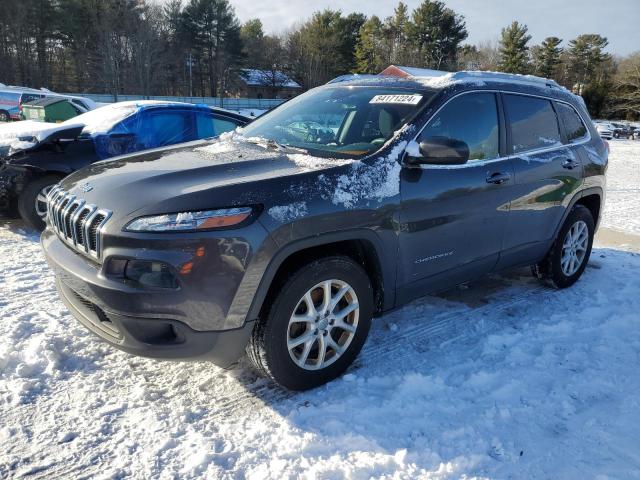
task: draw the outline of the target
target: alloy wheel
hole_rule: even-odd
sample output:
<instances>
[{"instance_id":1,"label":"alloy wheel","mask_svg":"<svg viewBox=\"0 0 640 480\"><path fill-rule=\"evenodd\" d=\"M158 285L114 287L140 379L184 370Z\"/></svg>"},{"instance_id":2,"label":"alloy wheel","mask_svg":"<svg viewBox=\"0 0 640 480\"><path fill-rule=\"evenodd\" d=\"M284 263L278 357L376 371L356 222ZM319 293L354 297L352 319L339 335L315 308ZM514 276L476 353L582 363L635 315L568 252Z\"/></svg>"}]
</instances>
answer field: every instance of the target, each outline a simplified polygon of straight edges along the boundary
<instances>
[{"instance_id":1,"label":"alloy wheel","mask_svg":"<svg viewBox=\"0 0 640 480\"><path fill-rule=\"evenodd\" d=\"M560 261L563 274L568 277L574 275L581 267L586 255L589 241L589 232L587 224L583 221L579 220L571 226L564 239L562 249L561 259Z\"/></svg>"},{"instance_id":2,"label":"alloy wheel","mask_svg":"<svg viewBox=\"0 0 640 480\"><path fill-rule=\"evenodd\" d=\"M35 210L37 214L41 219L45 220L47 215L47 196L53 187L53 185L48 185L40 190L40 191L36 197L35 202Z\"/></svg>"},{"instance_id":3,"label":"alloy wheel","mask_svg":"<svg viewBox=\"0 0 640 480\"><path fill-rule=\"evenodd\" d=\"M354 337L358 326L359 312L359 305L357 296L353 288L346 282L335 279L330 279L319 283L307 291L297 304L290 318L287 330L287 346L291 359L300 367L307 370L320 370L332 364L340 358L350 345Z\"/></svg>"}]
</instances>

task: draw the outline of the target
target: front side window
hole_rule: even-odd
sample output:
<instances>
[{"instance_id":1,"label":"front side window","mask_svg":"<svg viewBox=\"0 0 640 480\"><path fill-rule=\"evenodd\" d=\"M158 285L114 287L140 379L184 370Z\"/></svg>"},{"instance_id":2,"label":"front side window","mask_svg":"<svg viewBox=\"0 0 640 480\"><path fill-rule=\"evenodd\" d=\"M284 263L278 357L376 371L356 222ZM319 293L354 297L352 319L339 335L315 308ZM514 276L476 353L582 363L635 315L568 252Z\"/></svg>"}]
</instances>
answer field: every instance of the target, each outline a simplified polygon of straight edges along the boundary
<instances>
[{"instance_id":1,"label":"front side window","mask_svg":"<svg viewBox=\"0 0 640 480\"><path fill-rule=\"evenodd\" d=\"M564 125L569 143L574 143L583 139L587 136L587 129L578 113L569 105L561 103L557 103L556 105L559 116Z\"/></svg>"},{"instance_id":2,"label":"front side window","mask_svg":"<svg viewBox=\"0 0 640 480\"><path fill-rule=\"evenodd\" d=\"M505 104L511 128L513 152L517 153L562 145L557 117L550 101L542 98L508 94L504 96Z\"/></svg>"},{"instance_id":3,"label":"front side window","mask_svg":"<svg viewBox=\"0 0 640 480\"><path fill-rule=\"evenodd\" d=\"M227 117L220 116L209 112L196 112L197 134L199 139L214 137L233 130L240 124Z\"/></svg>"},{"instance_id":4,"label":"front side window","mask_svg":"<svg viewBox=\"0 0 640 480\"><path fill-rule=\"evenodd\" d=\"M272 111L260 117L244 128L242 133L247 139L258 138L274 141L282 145L306 149L315 154L328 157L361 157L379 150L394 133L413 118L419 110L433 95L433 91L415 91L411 89L361 86L350 87L339 86L313 90L297 97Z\"/></svg>"},{"instance_id":5,"label":"front side window","mask_svg":"<svg viewBox=\"0 0 640 480\"><path fill-rule=\"evenodd\" d=\"M466 143L470 153L469 160L491 160L499 157L499 120L495 94L491 93L469 93L455 98L445 105L431 120L419 137L418 141L424 141L434 137L444 137Z\"/></svg>"}]
</instances>

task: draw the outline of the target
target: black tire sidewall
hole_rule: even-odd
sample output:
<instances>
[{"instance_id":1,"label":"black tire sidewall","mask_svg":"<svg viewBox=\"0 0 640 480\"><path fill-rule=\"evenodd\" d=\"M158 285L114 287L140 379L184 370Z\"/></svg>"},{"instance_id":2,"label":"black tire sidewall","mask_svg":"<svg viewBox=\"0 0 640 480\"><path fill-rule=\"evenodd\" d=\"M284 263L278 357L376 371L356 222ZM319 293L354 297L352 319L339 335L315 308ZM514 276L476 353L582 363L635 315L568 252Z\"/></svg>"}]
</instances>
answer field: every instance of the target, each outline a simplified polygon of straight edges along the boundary
<instances>
[{"instance_id":1,"label":"black tire sidewall","mask_svg":"<svg viewBox=\"0 0 640 480\"><path fill-rule=\"evenodd\" d=\"M580 206L576 206L572 210L563 225L558 234L551 256L551 279L558 288L565 288L574 284L580 277L584 271L589 261L592 248L595 231L595 226L593 217L591 213L586 207ZM585 222L588 229L589 235L587 251L580 267L572 276L566 276L562 270L561 264L562 250L562 246L566 235L569 230L574 224L581 220Z\"/></svg>"},{"instance_id":2,"label":"black tire sidewall","mask_svg":"<svg viewBox=\"0 0 640 480\"><path fill-rule=\"evenodd\" d=\"M296 272L284 285L274 302L268 316L263 339L268 370L276 381L287 388L295 390L303 390L315 387L331 381L343 373L355 359L367 338L373 312L373 292L369 278L363 269L353 261L345 257L330 257L312 262ZM344 354L332 364L321 370L304 370L291 359L286 343L287 334L290 316L304 294L316 284L328 279L337 279L347 282L354 290L358 298L360 308L358 326L355 336Z\"/></svg>"},{"instance_id":3,"label":"black tire sidewall","mask_svg":"<svg viewBox=\"0 0 640 480\"><path fill-rule=\"evenodd\" d=\"M18 197L18 210L21 218L31 227L39 231L45 230L45 223L37 214L34 207L36 198L40 191L47 186L56 184L60 179L61 177L53 175L49 175L37 178L28 183Z\"/></svg>"},{"instance_id":4,"label":"black tire sidewall","mask_svg":"<svg viewBox=\"0 0 640 480\"><path fill-rule=\"evenodd\" d=\"M10 116L8 112L4 110L0 110L0 122L5 123L5 122L9 122L10 118ZM3 116L4 118L4 119L2 118Z\"/></svg>"}]
</instances>

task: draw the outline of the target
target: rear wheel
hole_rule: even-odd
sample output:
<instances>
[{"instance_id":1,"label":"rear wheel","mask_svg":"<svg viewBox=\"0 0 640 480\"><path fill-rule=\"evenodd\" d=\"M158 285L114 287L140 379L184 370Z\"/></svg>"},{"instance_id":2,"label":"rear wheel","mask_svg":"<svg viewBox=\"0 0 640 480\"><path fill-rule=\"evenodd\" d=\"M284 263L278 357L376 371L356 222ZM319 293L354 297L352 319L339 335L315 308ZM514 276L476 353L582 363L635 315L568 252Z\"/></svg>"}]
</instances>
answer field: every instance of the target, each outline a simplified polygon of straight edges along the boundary
<instances>
[{"instance_id":1,"label":"rear wheel","mask_svg":"<svg viewBox=\"0 0 640 480\"><path fill-rule=\"evenodd\" d=\"M60 177L55 175L48 175L36 179L30 182L22 191L18 199L18 210L22 219L31 227L37 230L42 231L45 227L45 223L47 212L46 196L54 185L60 180Z\"/></svg>"},{"instance_id":2,"label":"rear wheel","mask_svg":"<svg viewBox=\"0 0 640 480\"><path fill-rule=\"evenodd\" d=\"M301 267L281 286L266 316L255 327L247 351L249 359L259 371L289 389L303 390L319 386L341 375L353 361L361 349L367 337L373 312L373 292L368 276L361 266L348 257L329 257L314 261Z\"/></svg>"},{"instance_id":3,"label":"rear wheel","mask_svg":"<svg viewBox=\"0 0 640 480\"><path fill-rule=\"evenodd\" d=\"M538 264L533 267L534 274L556 288L565 288L571 286L579 279L587 265L590 256L595 230L595 225L593 217L589 209L581 205L575 205L569 214L547 256Z\"/></svg>"},{"instance_id":4,"label":"rear wheel","mask_svg":"<svg viewBox=\"0 0 640 480\"><path fill-rule=\"evenodd\" d=\"M10 116L8 112L4 110L0 110L0 122L7 122L10 120Z\"/></svg>"}]
</instances>

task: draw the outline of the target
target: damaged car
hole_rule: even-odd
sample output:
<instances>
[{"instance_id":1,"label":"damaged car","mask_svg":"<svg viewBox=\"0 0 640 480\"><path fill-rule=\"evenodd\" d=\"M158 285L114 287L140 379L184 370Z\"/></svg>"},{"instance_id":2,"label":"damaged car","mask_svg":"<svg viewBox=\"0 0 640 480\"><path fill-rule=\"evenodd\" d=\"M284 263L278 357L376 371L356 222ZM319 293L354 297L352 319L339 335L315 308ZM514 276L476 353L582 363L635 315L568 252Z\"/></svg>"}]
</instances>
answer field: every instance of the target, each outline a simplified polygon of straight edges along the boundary
<instances>
[{"instance_id":1,"label":"damaged car","mask_svg":"<svg viewBox=\"0 0 640 480\"><path fill-rule=\"evenodd\" d=\"M108 105L73 118L59 124L30 121L24 121L0 126L0 211L13 217L20 216L30 227L40 230L44 229L46 212L46 197L52 186L69 174L92 163L117 156L205 138L212 138L248 123L250 119L229 111L206 106L174 102L146 101L133 101Z\"/></svg>"}]
</instances>

